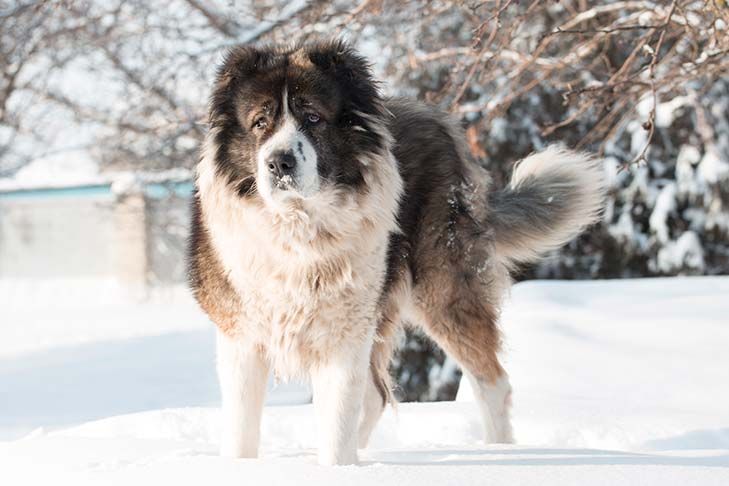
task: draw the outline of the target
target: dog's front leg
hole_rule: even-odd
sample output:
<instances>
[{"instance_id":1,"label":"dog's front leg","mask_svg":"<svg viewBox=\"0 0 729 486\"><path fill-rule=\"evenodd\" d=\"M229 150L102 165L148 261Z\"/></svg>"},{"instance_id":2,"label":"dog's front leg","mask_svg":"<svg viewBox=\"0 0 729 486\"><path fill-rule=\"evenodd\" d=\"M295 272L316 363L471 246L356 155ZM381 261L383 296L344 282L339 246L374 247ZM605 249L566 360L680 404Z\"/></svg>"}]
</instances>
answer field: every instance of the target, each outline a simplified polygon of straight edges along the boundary
<instances>
[{"instance_id":1,"label":"dog's front leg","mask_svg":"<svg viewBox=\"0 0 729 486\"><path fill-rule=\"evenodd\" d=\"M370 338L367 343L362 343L352 347L346 346L336 351L336 355L329 358L327 362L322 364L312 371L312 380L314 395L314 403L319 429L319 463L323 465L340 465L357 463L357 433L359 417L363 402L368 370L369 356L372 343Z\"/></svg>"},{"instance_id":2,"label":"dog's front leg","mask_svg":"<svg viewBox=\"0 0 729 486\"><path fill-rule=\"evenodd\" d=\"M260 435L260 423L270 365L267 360L262 349L258 346L229 337L219 331L217 341L217 368L222 397L221 446L221 455L225 457L242 458L257 458Z\"/></svg>"}]
</instances>

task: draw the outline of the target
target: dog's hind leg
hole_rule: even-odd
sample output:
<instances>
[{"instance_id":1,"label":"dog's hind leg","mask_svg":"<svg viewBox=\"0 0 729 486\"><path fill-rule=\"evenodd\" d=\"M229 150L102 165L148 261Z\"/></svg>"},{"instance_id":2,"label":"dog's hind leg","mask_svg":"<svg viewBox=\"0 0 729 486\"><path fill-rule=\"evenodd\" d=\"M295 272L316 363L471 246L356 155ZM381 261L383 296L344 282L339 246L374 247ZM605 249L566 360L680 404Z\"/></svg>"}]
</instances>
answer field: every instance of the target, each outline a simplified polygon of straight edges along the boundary
<instances>
[{"instance_id":1,"label":"dog's hind leg","mask_svg":"<svg viewBox=\"0 0 729 486\"><path fill-rule=\"evenodd\" d=\"M424 280L440 285L421 284L413 288L413 306L426 333L448 354L458 362L473 386L473 392L481 413L484 425L484 438L487 443L513 443L509 412L511 401L511 389L507 375L499 362L497 354L500 347L500 334L496 323L498 314L496 306L489 303L487 296L477 290L480 285L469 285L468 279L457 281L447 279L445 274Z\"/></svg>"},{"instance_id":2,"label":"dog's hind leg","mask_svg":"<svg viewBox=\"0 0 729 486\"><path fill-rule=\"evenodd\" d=\"M218 331L217 344L217 370L222 396L221 447L221 455L225 457L242 458L257 458L260 436L260 424L269 370L270 366L262 348L226 336L222 331Z\"/></svg>"},{"instance_id":3,"label":"dog's hind leg","mask_svg":"<svg viewBox=\"0 0 729 486\"><path fill-rule=\"evenodd\" d=\"M374 371L370 366L364 398L363 406L360 418L358 434L358 448L365 448L369 440L371 434L378 422L386 405L387 396L383 394L382 386L388 386L384 384L381 377L375 376Z\"/></svg>"},{"instance_id":4,"label":"dog's hind leg","mask_svg":"<svg viewBox=\"0 0 729 486\"><path fill-rule=\"evenodd\" d=\"M473 394L481 413L484 427L484 439L486 443L512 443L513 439L509 413L511 402L511 389L508 376L498 361L496 329L494 325L483 318L464 320L464 316L457 317L458 311L451 315L450 320L439 320L436 316L426 318L424 323L426 331L430 337L460 364L473 389ZM446 319L445 315L440 318Z\"/></svg>"},{"instance_id":5,"label":"dog's hind leg","mask_svg":"<svg viewBox=\"0 0 729 486\"><path fill-rule=\"evenodd\" d=\"M511 403L511 388L507 374L502 369L502 374L497 378L478 378L468 371L464 369L464 375L470 382L475 400L479 408L485 428L485 442L490 443L513 443L513 436L509 414Z\"/></svg>"},{"instance_id":6,"label":"dog's hind leg","mask_svg":"<svg viewBox=\"0 0 729 486\"><path fill-rule=\"evenodd\" d=\"M376 336L371 350L367 387L365 391L364 402L359 425L358 440L358 448L365 448L373 431L389 401L394 406L395 402L392 392L392 383L389 368L396 342L397 333L401 330L400 317L400 305L404 297L407 283L403 285L397 285L397 291L389 293L382 310L382 314L377 327Z\"/></svg>"}]
</instances>

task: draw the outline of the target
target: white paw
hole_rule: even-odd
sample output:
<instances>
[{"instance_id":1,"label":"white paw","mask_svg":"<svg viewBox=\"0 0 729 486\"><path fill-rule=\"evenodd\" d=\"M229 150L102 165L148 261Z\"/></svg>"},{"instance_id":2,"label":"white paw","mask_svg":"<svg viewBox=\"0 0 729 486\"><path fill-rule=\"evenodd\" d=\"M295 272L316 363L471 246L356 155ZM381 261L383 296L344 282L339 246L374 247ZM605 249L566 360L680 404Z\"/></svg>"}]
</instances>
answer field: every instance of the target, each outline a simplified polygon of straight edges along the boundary
<instances>
[{"instance_id":1,"label":"white paw","mask_svg":"<svg viewBox=\"0 0 729 486\"><path fill-rule=\"evenodd\" d=\"M221 457L238 459L236 458L258 458L258 451L256 447L245 446L240 444L228 443L222 443L220 449L220 455Z\"/></svg>"}]
</instances>

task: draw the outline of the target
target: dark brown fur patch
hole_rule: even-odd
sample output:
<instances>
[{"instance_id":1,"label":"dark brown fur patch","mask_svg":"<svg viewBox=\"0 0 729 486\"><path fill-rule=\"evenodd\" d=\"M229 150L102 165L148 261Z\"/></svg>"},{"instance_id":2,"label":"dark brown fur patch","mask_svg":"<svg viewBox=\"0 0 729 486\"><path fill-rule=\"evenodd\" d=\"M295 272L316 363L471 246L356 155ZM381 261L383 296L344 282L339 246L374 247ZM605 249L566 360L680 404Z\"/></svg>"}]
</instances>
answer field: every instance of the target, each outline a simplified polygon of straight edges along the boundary
<instances>
[{"instance_id":1,"label":"dark brown fur patch","mask_svg":"<svg viewBox=\"0 0 729 486\"><path fill-rule=\"evenodd\" d=\"M195 297L202 308L223 333L231 336L236 328L237 321L241 313L241 302L239 297L228 280L226 274L212 245L207 230L202 221L202 215L198 195L195 194L192 201L192 215L193 221L189 246L189 264L188 275L189 283Z\"/></svg>"}]
</instances>

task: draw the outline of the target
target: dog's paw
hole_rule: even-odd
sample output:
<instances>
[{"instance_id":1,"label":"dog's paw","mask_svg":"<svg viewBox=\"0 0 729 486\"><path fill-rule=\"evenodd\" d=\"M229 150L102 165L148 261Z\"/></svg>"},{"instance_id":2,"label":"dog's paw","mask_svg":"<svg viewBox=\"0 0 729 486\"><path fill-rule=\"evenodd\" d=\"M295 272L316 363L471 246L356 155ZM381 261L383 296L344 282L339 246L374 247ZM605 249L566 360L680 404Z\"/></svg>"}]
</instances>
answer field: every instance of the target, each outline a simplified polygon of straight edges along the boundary
<instances>
[{"instance_id":1,"label":"dog's paw","mask_svg":"<svg viewBox=\"0 0 729 486\"><path fill-rule=\"evenodd\" d=\"M323 451L320 451L318 457L318 463L323 466L350 465L354 465L358 464L358 459L356 451L347 452L339 451L339 453Z\"/></svg>"}]
</instances>

